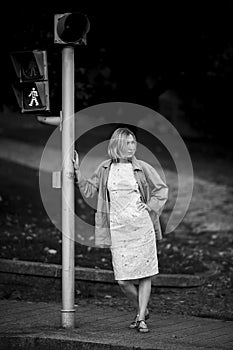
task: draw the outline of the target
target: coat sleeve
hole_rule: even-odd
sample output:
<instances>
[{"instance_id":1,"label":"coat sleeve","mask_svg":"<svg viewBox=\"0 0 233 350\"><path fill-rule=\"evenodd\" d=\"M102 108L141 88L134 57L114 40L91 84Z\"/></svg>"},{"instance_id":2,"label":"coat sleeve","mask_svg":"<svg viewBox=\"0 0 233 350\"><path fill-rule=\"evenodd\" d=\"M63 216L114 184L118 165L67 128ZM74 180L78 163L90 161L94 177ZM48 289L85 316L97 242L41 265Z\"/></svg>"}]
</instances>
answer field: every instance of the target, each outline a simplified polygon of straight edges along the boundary
<instances>
[{"instance_id":1,"label":"coat sleeve","mask_svg":"<svg viewBox=\"0 0 233 350\"><path fill-rule=\"evenodd\" d=\"M147 203L147 204L151 210L152 210L157 213L155 214L161 215L164 206L167 200L168 196L168 187L163 181L156 170L151 166L149 164L146 166L145 173L146 177L149 187L150 197Z\"/></svg>"},{"instance_id":2,"label":"coat sleeve","mask_svg":"<svg viewBox=\"0 0 233 350\"><path fill-rule=\"evenodd\" d=\"M86 197L92 197L97 193L99 189L100 173L100 167L98 167L94 172L92 176L91 177L87 179L83 178L80 170L76 171L75 178L75 185L78 186L82 194Z\"/></svg>"}]
</instances>

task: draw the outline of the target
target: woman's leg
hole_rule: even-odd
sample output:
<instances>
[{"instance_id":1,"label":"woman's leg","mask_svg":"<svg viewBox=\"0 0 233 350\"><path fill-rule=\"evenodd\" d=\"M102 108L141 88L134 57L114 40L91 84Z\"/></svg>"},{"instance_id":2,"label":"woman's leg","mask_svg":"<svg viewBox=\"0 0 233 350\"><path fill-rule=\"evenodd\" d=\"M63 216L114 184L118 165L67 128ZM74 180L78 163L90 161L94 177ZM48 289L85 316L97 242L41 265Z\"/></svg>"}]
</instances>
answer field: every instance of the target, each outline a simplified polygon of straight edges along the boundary
<instances>
[{"instance_id":1,"label":"woman's leg","mask_svg":"<svg viewBox=\"0 0 233 350\"><path fill-rule=\"evenodd\" d=\"M119 280L117 281L120 287L123 292L132 302L135 307L136 307L137 313L139 312L139 306L138 293L137 289L133 283L132 281L126 280Z\"/></svg>"},{"instance_id":2,"label":"woman's leg","mask_svg":"<svg viewBox=\"0 0 233 350\"><path fill-rule=\"evenodd\" d=\"M147 277L139 280L139 320L145 320L145 318L147 307L149 300L151 292L151 277Z\"/></svg>"}]
</instances>

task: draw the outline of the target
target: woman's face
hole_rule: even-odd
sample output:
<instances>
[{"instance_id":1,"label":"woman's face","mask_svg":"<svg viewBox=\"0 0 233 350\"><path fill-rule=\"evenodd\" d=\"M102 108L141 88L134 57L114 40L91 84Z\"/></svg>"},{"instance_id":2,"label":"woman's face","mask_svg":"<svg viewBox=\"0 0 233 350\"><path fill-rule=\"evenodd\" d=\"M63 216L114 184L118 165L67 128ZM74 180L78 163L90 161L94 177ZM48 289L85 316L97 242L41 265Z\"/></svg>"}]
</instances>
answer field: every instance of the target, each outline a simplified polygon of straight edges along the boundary
<instances>
[{"instance_id":1,"label":"woman's face","mask_svg":"<svg viewBox=\"0 0 233 350\"><path fill-rule=\"evenodd\" d=\"M130 158L130 157L134 156L134 155L136 151L136 142L132 135L128 135L130 136L127 136L126 143L127 154L126 155L125 154L126 158Z\"/></svg>"}]
</instances>

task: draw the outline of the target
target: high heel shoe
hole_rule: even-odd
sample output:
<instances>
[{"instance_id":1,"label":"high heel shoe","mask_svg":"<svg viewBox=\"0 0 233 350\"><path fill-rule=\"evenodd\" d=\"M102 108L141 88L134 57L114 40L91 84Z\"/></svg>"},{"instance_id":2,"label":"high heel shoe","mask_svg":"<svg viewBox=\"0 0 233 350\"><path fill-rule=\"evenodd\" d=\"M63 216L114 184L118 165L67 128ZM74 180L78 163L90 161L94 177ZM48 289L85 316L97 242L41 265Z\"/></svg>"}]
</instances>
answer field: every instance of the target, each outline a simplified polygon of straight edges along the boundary
<instances>
[{"instance_id":1,"label":"high heel shoe","mask_svg":"<svg viewBox=\"0 0 233 350\"><path fill-rule=\"evenodd\" d=\"M139 314L137 314L134 319L129 326L129 328L133 329L138 327L139 318ZM148 309L145 316L145 320L149 319L150 316L149 311Z\"/></svg>"},{"instance_id":2,"label":"high heel shoe","mask_svg":"<svg viewBox=\"0 0 233 350\"><path fill-rule=\"evenodd\" d=\"M149 332L149 329L145 321L146 320L139 320L138 323L137 330L142 333L146 333Z\"/></svg>"},{"instance_id":3,"label":"high heel shoe","mask_svg":"<svg viewBox=\"0 0 233 350\"><path fill-rule=\"evenodd\" d=\"M133 329L136 328L137 328L138 323L139 319L139 315L138 313L135 317L135 318L131 323L129 326L129 328Z\"/></svg>"}]
</instances>

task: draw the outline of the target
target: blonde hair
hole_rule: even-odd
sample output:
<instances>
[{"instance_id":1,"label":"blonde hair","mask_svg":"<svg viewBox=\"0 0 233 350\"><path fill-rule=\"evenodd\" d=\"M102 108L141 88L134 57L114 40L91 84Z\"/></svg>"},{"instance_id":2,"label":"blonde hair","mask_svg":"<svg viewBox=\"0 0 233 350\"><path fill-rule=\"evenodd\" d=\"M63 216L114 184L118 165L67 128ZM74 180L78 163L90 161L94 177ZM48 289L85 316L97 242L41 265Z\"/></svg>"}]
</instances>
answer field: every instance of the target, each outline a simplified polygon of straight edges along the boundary
<instances>
[{"instance_id":1,"label":"blonde hair","mask_svg":"<svg viewBox=\"0 0 233 350\"><path fill-rule=\"evenodd\" d=\"M133 132L131 131L127 128L119 128L114 131L114 132L111 137L108 147L108 154L111 159L115 161L117 161L117 159L122 158L125 156L127 149L127 136L132 135L136 143L136 138Z\"/></svg>"}]
</instances>

